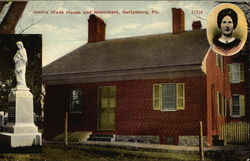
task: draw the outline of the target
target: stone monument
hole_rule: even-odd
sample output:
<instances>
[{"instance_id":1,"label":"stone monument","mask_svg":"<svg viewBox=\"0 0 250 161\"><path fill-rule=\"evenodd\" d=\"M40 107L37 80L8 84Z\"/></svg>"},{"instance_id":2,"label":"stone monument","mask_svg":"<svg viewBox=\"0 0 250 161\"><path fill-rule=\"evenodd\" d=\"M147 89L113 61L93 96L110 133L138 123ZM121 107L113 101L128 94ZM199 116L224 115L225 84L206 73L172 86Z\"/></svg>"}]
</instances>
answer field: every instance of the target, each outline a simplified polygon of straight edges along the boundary
<instances>
[{"instance_id":1,"label":"stone monument","mask_svg":"<svg viewBox=\"0 0 250 161\"><path fill-rule=\"evenodd\" d=\"M29 89L26 85L25 72L26 74L26 65L28 60L27 57L26 50L23 45L22 41L18 41L17 44L18 49L13 59L15 66L15 75L17 84L15 88L13 88L8 96L9 107L8 110L8 120L7 124L3 128L3 132L0 132L0 144L5 144L13 148L19 147L40 146L42 145L42 137L34 123L33 102L33 96Z\"/></svg>"}]
</instances>

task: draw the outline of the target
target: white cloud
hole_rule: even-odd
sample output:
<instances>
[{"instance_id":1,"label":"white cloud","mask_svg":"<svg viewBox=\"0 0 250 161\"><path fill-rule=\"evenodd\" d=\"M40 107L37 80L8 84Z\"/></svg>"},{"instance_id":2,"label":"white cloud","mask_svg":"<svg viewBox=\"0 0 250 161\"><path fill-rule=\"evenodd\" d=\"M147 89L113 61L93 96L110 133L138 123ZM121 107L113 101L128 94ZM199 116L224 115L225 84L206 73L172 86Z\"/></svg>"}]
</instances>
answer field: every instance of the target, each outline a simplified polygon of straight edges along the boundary
<instances>
[{"instance_id":1,"label":"white cloud","mask_svg":"<svg viewBox=\"0 0 250 161\"><path fill-rule=\"evenodd\" d=\"M143 35L145 35L145 33L150 34L165 33L170 32L171 30L172 25L169 24L172 24L166 21L164 22L157 22L147 25L145 25L138 29L138 34Z\"/></svg>"},{"instance_id":2,"label":"white cloud","mask_svg":"<svg viewBox=\"0 0 250 161\"><path fill-rule=\"evenodd\" d=\"M66 42L60 41L56 41L58 42L46 42L42 45L46 47L43 48L43 54L42 59L43 57L42 64L43 66L47 65L57 59L61 57L78 47L84 44L86 42L81 42L79 41L75 43Z\"/></svg>"},{"instance_id":3,"label":"white cloud","mask_svg":"<svg viewBox=\"0 0 250 161\"><path fill-rule=\"evenodd\" d=\"M170 1L168 2L157 1L159 2L154 2L154 3L147 6L148 9L162 11L160 12L165 11L170 9L168 8L171 8L174 4L175 3ZM168 7L166 7L166 3L167 3Z\"/></svg>"},{"instance_id":4,"label":"white cloud","mask_svg":"<svg viewBox=\"0 0 250 161\"><path fill-rule=\"evenodd\" d=\"M128 29L134 29L138 28L141 24L131 24L133 23L129 24L123 25L113 27L111 30L111 31L113 31L108 34L113 35L124 32L125 31Z\"/></svg>"},{"instance_id":5,"label":"white cloud","mask_svg":"<svg viewBox=\"0 0 250 161\"><path fill-rule=\"evenodd\" d=\"M58 40L56 39L65 40L72 40L81 39L81 37L85 37L82 35L86 35L86 26L82 25L79 25L75 27L69 28L63 27L59 27L54 25L48 24L38 24L40 25L35 25L25 32L28 33L38 33L43 34L50 37L50 39L53 39Z\"/></svg>"},{"instance_id":6,"label":"white cloud","mask_svg":"<svg viewBox=\"0 0 250 161\"><path fill-rule=\"evenodd\" d=\"M86 30L85 32L86 27L82 25L79 25L75 27L69 28L63 27L59 27L54 25L48 24L41 24L39 25L35 25L30 29L26 31L26 33L30 33L43 34L43 66L47 65L48 64L62 56L66 54L70 51L78 47L84 43L87 36Z\"/></svg>"},{"instance_id":7,"label":"white cloud","mask_svg":"<svg viewBox=\"0 0 250 161\"><path fill-rule=\"evenodd\" d=\"M146 26L143 27L143 29L145 29L150 30L150 29L154 30L158 30L160 28L167 28L169 24L168 22L155 22L157 23L150 24Z\"/></svg>"}]
</instances>

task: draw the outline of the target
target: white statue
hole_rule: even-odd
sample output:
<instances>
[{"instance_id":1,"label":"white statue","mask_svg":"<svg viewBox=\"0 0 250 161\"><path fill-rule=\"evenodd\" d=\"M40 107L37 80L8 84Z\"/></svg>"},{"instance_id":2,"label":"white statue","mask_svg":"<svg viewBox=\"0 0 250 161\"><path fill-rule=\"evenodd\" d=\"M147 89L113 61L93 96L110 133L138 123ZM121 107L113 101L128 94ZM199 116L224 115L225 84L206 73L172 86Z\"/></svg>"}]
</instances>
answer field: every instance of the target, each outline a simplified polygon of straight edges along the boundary
<instances>
[{"instance_id":1,"label":"white statue","mask_svg":"<svg viewBox=\"0 0 250 161\"><path fill-rule=\"evenodd\" d=\"M25 77L26 69L27 59L28 61L27 57L26 50L24 47L22 42L20 41L19 41L15 44L17 44L18 49L13 59L13 60L15 63L15 74L17 83L16 88L16 89L19 88L27 88L26 83Z\"/></svg>"}]
</instances>

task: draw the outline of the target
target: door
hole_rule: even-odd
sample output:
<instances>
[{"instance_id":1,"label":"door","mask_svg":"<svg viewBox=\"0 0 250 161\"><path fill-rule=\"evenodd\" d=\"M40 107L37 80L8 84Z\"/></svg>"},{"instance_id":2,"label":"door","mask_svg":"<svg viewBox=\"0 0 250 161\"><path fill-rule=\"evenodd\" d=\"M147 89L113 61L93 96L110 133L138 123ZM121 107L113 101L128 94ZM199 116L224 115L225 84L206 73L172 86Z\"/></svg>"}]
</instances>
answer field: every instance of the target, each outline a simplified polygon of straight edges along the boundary
<instances>
[{"instance_id":1,"label":"door","mask_svg":"<svg viewBox=\"0 0 250 161\"><path fill-rule=\"evenodd\" d=\"M115 130L115 121L116 115L115 117L116 109L116 87L112 86L105 86L99 88L99 122L98 129L101 130Z\"/></svg>"}]
</instances>

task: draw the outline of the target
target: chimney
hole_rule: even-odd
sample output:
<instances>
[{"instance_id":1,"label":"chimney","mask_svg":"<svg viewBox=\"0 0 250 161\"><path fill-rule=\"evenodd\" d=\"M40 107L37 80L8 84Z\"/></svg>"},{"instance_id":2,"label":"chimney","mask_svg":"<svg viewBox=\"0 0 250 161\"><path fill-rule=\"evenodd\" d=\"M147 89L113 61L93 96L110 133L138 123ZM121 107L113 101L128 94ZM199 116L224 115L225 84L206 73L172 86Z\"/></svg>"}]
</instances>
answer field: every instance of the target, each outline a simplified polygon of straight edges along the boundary
<instances>
[{"instance_id":1,"label":"chimney","mask_svg":"<svg viewBox=\"0 0 250 161\"><path fill-rule=\"evenodd\" d=\"M172 8L172 22L173 34L178 34L185 31L185 15L182 9L178 8Z\"/></svg>"},{"instance_id":2,"label":"chimney","mask_svg":"<svg viewBox=\"0 0 250 161\"><path fill-rule=\"evenodd\" d=\"M105 27L106 25L102 19L93 14L92 13L89 17L88 22L88 42L91 43L102 41L106 40L105 39Z\"/></svg>"},{"instance_id":3,"label":"chimney","mask_svg":"<svg viewBox=\"0 0 250 161\"><path fill-rule=\"evenodd\" d=\"M192 26L192 30L198 30L202 28L202 26L201 21L193 21Z\"/></svg>"}]
</instances>

